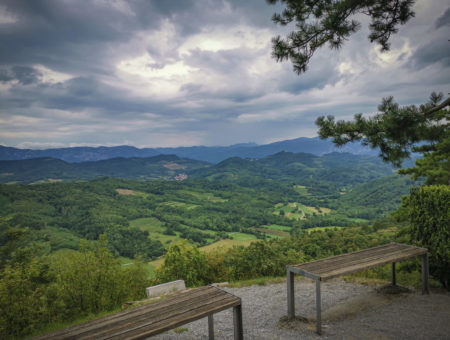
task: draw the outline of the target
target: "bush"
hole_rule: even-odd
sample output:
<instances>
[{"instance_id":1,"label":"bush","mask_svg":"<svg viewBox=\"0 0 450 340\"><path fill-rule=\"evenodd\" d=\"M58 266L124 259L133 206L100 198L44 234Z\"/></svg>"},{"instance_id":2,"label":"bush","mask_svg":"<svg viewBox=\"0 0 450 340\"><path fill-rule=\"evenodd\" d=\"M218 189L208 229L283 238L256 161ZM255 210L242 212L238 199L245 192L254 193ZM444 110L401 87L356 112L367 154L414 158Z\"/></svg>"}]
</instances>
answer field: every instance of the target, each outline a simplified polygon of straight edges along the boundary
<instances>
[{"instance_id":1,"label":"bush","mask_svg":"<svg viewBox=\"0 0 450 340\"><path fill-rule=\"evenodd\" d=\"M286 265L303 262L303 253L294 249L283 249L284 245L282 241L267 241L265 242L252 242L247 248L241 247L234 247L228 251L225 262L227 267L230 267L231 280L242 280L265 276L283 276L286 272Z\"/></svg>"},{"instance_id":2,"label":"bush","mask_svg":"<svg viewBox=\"0 0 450 340\"><path fill-rule=\"evenodd\" d=\"M139 260L132 266L123 267L106 248L106 240L103 236L98 244L83 242L79 251L69 251L50 257L36 257L37 250L30 248L18 249L10 255L5 264L0 267L0 339L8 339L21 337L39 330L50 324L73 320L89 314L112 310L118 307L126 300L133 300L145 297L145 288L148 284L145 271Z\"/></svg>"},{"instance_id":3,"label":"bush","mask_svg":"<svg viewBox=\"0 0 450 340\"><path fill-rule=\"evenodd\" d=\"M156 282L165 282L182 279L188 287L199 286L209 283L209 269L207 257L196 248L188 244L185 239L183 242L174 244L169 247L165 256L163 265L156 270Z\"/></svg>"},{"instance_id":4,"label":"bush","mask_svg":"<svg viewBox=\"0 0 450 340\"><path fill-rule=\"evenodd\" d=\"M405 200L404 205L407 205L409 211L411 224L410 234L412 242L422 247L428 248L429 252L430 266L430 273L444 285L450 291L450 190L450 186L446 185L437 185L435 186L426 186L412 189L410 197Z\"/></svg>"},{"instance_id":5,"label":"bush","mask_svg":"<svg viewBox=\"0 0 450 340\"><path fill-rule=\"evenodd\" d=\"M74 317L90 313L96 313L103 311L111 310L120 305L127 300L141 298L145 297L145 288L147 283L145 270L139 265L123 267L119 261L113 257L112 253L106 248L106 239L102 238L97 245L83 241L79 252L74 252L69 256L64 256L56 260L54 266L57 271L57 283L61 290L61 294L65 305L70 312Z\"/></svg>"}]
</instances>

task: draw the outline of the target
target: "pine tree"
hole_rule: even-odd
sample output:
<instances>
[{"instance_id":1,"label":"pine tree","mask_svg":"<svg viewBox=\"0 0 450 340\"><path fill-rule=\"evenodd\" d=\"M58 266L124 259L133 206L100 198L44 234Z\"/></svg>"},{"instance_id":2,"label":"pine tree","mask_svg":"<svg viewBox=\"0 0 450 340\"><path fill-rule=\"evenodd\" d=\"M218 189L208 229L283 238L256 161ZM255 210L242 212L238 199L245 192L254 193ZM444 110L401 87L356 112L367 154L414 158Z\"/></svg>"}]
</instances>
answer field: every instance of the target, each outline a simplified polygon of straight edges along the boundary
<instances>
[{"instance_id":1,"label":"pine tree","mask_svg":"<svg viewBox=\"0 0 450 340\"><path fill-rule=\"evenodd\" d=\"M321 0L317 1L311 0L266 0L272 5L279 1L287 6L281 14L275 13L272 18L275 23L286 26L294 22L296 29L284 38L280 36L273 38L273 56L278 62L290 59L293 64L294 71L298 74L305 72L310 59L317 50L328 43L331 49L338 49L349 36L357 31L361 26L359 22L354 19L357 14L364 14L371 18L369 40L380 45L382 51L388 51L390 47L389 40L390 36L398 31L398 26L405 23L416 14L411 10L414 0Z\"/></svg>"}]
</instances>

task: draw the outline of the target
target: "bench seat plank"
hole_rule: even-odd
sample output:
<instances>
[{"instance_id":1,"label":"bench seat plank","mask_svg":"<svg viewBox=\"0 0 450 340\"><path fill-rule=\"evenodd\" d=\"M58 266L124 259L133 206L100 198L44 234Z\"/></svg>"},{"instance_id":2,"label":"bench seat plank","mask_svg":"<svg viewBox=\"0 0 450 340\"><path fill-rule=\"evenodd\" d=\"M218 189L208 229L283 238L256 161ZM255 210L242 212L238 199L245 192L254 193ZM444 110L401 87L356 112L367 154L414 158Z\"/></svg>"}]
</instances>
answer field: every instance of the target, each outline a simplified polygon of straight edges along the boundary
<instances>
[{"instance_id":1,"label":"bench seat plank","mask_svg":"<svg viewBox=\"0 0 450 340\"><path fill-rule=\"evenodd\" d=\"M427 249L401 244L391 243L389 244L360 251L341 255L297 265L288 266L294 271L299 273L306 274L320 280L325 280L344 275L386 264L401 261L413 257L419 256L427 253Z\"/></svg>"},{"instance_id":2,"label":"bench seat plank","mask_svg":"<svg viewBox=\"0 0 450 340\"><path fill-rule=\"evenodd\" d=\"M181 292L172 297L164 298L158 301L78 325L70 327L41 336L32 339L39 340L47 339L51 340L60 339L93 339L98 340L115 339L143 339L163 332L223 310L241 305L241 299L216 287L208 286Z\"/></svg>"}]
</instances>

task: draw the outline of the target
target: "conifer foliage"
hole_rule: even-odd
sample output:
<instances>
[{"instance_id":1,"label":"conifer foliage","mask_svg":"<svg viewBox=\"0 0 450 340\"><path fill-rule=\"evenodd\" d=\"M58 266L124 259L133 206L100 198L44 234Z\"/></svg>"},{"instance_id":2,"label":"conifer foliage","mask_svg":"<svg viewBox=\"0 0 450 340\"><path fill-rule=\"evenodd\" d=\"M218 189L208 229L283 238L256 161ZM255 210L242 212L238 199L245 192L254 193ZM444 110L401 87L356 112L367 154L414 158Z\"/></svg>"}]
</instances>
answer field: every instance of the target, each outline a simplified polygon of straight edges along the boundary
<instances>
[{"instance_id":1,"label":"conifer foliage","mask_svg":"<svg viewBox=\"0 0 450 340\"><path fill-rule=\"evenodd\" d=\"M354 17L359 14L366 15L371 18L369 40L378 43L383 51L388 51L390 47L389 42L390 36L398 31L398 26L407 22L415 13L411 10L414 0L322 0L318 1L310 0L280 0L285 6L284 12L274 14L272 19L275 23L286 26L294 22L296 30L284 37L278 36L273 39L273 56L278 62L290 59L293 64L294 71L298 74L305 72L312 56L317 50L328 43L331 49L339 49L345 40L360 28L360 24ZM267 0L271 4L276 4L279 0Z\"/></svg>"},{"instance_id":2,"label":"conifer foliage","mask_svg":"<svg viewBox=\"0 0 450 340\"><path fill-rule=\"evenodd\" d=\"M400 166L403 160L410 157L411 152L422 153L424 158L416 161L416 167L402 170L402 174L412 174L413 178L425 177L428 184L449 184L450 166L449 160L450 150L450 113L444 107L450 105L450 98L442 102L443 94L437 94L433 92L428 103L419 106L411 105L403 107L394 102L393 97L385 98L378 108L380 113L366 119L360 114L355 115L353 121L335 121L334 116L319 117L316 122L320 129L318 134L323 138L331 137L336 145L341 146L349 142L358 141L373 148L379 148L381 158L385 161L390 162L396 166Z\"/></svg>"}]
</instances>

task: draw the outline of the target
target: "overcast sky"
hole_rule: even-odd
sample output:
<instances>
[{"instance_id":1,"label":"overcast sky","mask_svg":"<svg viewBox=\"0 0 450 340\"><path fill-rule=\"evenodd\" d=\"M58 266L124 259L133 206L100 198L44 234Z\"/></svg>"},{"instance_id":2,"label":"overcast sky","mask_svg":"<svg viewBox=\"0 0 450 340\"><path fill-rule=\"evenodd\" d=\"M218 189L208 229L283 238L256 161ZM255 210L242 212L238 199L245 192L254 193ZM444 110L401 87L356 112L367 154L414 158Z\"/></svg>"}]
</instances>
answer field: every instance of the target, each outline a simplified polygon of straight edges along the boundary
<instances>
[{"instance_id":1,"label":"overcast sky","mask_svg":"<svg viewBox=\"0 0 450 340\"><path fill-rule=\"evenodd\" d=\"M281 8L269 5L263 0L160 0L150 1L94 0L90 1L66 0L41 1L1 0L0 5L0 144L24 148L42 148L87 145L132 145L140 147L210 145L227 145L246 142L265 143L304 136L311 137L318 135L314 120L319 116L331 114L348 120L356 113L374 113L383 97L393 95L401 105L426 103L431 91L450 93L450 0L418 0L414 7L416 15L391 38L391 52L382 54L379 47L368 42L367 18L361 17L362 27L338 52L325 48L315 55L306 74L297 77L290 62L278 63L271 57L271 37L283 31L271 21L272 14Z\"/></svg>"}]
</instances>

